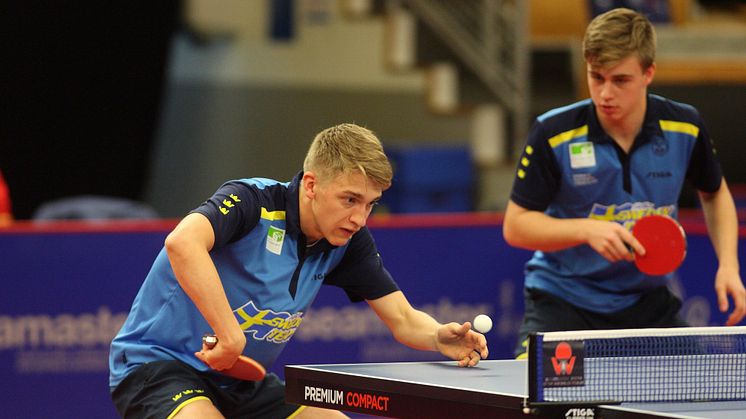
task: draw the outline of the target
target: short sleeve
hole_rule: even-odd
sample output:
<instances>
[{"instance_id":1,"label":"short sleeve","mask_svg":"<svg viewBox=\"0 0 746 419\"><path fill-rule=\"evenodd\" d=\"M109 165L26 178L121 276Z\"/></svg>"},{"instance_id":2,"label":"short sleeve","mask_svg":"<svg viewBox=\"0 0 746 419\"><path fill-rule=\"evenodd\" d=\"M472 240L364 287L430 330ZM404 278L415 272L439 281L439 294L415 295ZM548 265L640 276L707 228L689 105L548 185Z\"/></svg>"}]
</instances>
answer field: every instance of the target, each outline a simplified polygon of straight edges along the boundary
<instances>
[{"instance_id":1,"label":"short sleeve","mask_svg":"<svg viewBox=\"0 0 746 419\"><path fill-rule=\"evenodd\" d=\"M325 284L337 286L343 289L352 302L377 299L400 289L384 266L373 239L368 229L364 227L353 236L341 261L325 279Z\"/></svg>"},{"instance_id":2,"label":"short sleeve","mask_svg":"<svg viewBox=\"0 0 746 419\"><path fill-rule=\"evenodd\" d=\"M215 247L219 247L237 240L245 235L255 227L259 221L260 211L255 191L247 184L237 181L232 181L224 184L206 201L191 212L202 214L207 217L213 228L215 236Z\"/></svg>"},{"instance_id":3,"label":"short sleeve","mask_svg":"<svg viewBox=\"0 0 746 419\"><path fill-rule=\"evenodd\" d=\"M699 133L697 137L687 171L687 179L699 190L705 192L714 192L718 190L721 184L722 175L722 171L715 147L714 143L708 133L703 123L701 123Z\"/></svg>"},{"instance_id":4,"label":"short sleeve","mask_svg":"<svg viewBox=\"0 0 746 419\"><path fill-rule=\"evenodd\" d=\"M550 147L541 122L536 121L531 130L525 147L519 159L511 193L511 200L522 207L530 210L543 211L547 208L554 198L558 187L560 174L557 162Z\"/></svg>"}]
</instances>

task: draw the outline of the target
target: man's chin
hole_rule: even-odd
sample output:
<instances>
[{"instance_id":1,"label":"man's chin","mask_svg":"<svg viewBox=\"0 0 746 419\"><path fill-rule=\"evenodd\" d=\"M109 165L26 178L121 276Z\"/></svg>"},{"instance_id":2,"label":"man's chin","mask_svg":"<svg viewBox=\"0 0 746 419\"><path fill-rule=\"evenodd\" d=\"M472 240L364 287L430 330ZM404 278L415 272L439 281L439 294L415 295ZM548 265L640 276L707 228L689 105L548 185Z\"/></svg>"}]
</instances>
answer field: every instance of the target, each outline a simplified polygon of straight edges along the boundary
<instances>
[{"instance_id":1,"label":"man's chin","mask_svg":"<svg viewBox=\"0 0 746 419\"><path fill-rule=\"evenodd\" d=\"M352 237L345 237L338 236L331 238L327 238L327 241L332 245L338 247L343 246L347 244L351 238Z\"/></svg>"}]
</instances>

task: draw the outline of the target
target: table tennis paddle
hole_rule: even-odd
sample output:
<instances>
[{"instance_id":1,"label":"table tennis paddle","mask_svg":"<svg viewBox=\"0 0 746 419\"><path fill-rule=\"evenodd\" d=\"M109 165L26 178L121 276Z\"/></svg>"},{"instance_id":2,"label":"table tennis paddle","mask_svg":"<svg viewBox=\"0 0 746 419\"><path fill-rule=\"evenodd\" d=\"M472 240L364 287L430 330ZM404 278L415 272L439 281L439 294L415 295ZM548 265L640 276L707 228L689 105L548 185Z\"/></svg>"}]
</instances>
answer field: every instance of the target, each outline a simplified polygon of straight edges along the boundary
<instances>
[{"instance_id":1,"label":"table tennis paddle","mask_svg":"<svg viewBox=\"0 0 746 419\"><path fill-rule=\"evenodd\" d=\"M228 369L217 371L228 376L242 380L249 381L260 381L265 377L266 371L264 367L252 358L240 354L234 365ZM204 344L210 349L214 348L218 342L218 338L213 335L205 335L202 339Z\"/></svg>"},{"instance_id":2,"label":"table tennis paddle","mask_svg":"<svg viewBox=\"0 0 746 419\"><path fill-rule=\"evenodd\" d=\"M632 233L646 250L645 255L635 255L635 264L641 272L650 275L658 276L670 273L677 269L686 257L687 245L685 232L678 222L669 216L655 214L643 217L634 224Z\"/></svg>"}]
</instances>

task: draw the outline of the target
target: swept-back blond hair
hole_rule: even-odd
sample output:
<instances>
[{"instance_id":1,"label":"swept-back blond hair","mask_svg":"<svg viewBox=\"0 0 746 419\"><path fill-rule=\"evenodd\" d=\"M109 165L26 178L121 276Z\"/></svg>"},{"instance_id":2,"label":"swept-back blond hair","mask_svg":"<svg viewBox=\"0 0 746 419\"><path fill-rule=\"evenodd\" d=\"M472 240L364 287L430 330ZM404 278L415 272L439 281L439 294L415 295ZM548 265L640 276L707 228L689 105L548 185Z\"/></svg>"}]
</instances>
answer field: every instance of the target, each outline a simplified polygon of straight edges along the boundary
<instances>
[{"instance_id":1,"label":"swept-back blond hair","mask_svg":"<svg viewBox=\"0 0 746 419\"><path fill-rule=\"evenodd\" d=\"M583 52L585 60L593 66L606 67L614 64L631 55L637 55L643 70L648 68L655 62L656 44L656 35L652 24L645 16L633 10L622 8L617 8L599 15L592 20L588 26L583 41Z\"/></svg>"},{"instance_id":2,"label":"swept-back blond hair","mask_svg":"<svg viewBox=\"0 0 746 419\"><path fill-rule=\"evenodd\" d=\"M380 141L373 132L356 124L344 123L326 129L317 134L310 146L304 162L304 171L312 171L317 174L322 182L328 181L341 174L349 174L356 171L361 173L384 189L388 188L391 184L393 173L391 165L384 151Z\"/></svg>"}]
</instances>

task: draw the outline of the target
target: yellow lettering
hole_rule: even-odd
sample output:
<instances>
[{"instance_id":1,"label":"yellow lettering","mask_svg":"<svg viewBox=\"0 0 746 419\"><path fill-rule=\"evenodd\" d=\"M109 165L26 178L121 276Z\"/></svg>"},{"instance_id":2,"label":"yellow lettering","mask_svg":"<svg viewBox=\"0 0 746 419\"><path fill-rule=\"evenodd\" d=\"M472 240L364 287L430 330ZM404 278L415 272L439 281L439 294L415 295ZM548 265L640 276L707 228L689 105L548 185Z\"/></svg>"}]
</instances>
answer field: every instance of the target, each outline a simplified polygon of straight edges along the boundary
<instances>
[{"instance_id":1,"label":"yellow lettering","mask_svg":"<svg viewBox=\"0 0 746 419\"><path fill-rule=\"evenodd\" d=\"M228 199L224 199L222 202L226 207L231 208L235 205L230 201Z\"/></svg>"},{"instance_id":2,"label":"yellow lettering","mask_svg":"<svg viewBox=\"0 0 746 419\"><path fill-rule=\"evenodd\" d=\"M263 319L268 314L269 310L265 310L258 313L254 316L251 316L242 309L240 309L235 312L245 321L239 324L242 330L246 330L250 328L255 325L263 325L269 322Z\"/></svg>"},{"instance_id":3,"label":"yellow lettering","mask_svg":"<svg viewBox=\"0 0 746 419\"><path fill-rule=\"evenodd\" d=\"M282 342L289 340L291 336L295 333L296 329L287 330L273 329L267 335L267 340L273 341Z\"/></svg>"},{"instance_id":4,"label":"yellow lettering","mask_svg":"<svg viewBox=\"0 0 746 419\"><path fill-rule=\"evenodd\" d=\"M230 211L228 209L221 207L219 207L219 210L225 215L227 215Z\"/></svg>"},{"instance_id":5,"label":"yellow lettering","mask_svg":"<svg viewBox=\"0 0 746 419\"><path fill-rule=\"evenodd\" d=\"M241 201L238 196L234 195L235 194L230 194L229 197L235 202L241 202Z\"/></svg>"}]
</instances>

